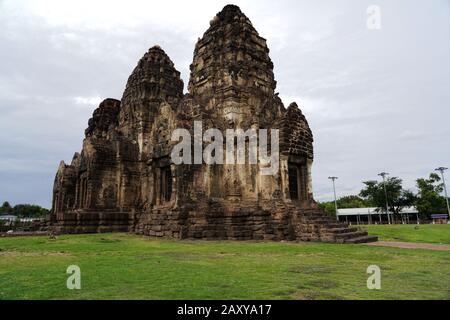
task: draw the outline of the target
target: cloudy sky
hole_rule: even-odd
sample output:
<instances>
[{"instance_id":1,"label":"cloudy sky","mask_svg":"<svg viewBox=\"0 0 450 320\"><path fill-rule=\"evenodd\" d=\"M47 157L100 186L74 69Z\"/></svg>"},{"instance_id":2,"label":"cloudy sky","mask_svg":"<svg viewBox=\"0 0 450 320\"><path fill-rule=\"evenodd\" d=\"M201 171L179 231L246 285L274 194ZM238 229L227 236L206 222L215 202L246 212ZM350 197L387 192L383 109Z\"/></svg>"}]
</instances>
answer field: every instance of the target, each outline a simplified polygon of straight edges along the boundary
<instances>
[{"instance_id":1,"label":"cloudy sky","mask_svg":"<svg viewBox=\"0 0 450 320\"><path fill-rule=\"evenodd\" d=\"M402 178L406 187L413 189L417 177L426 176L437 166L450 166L450 0L415 1L361 0L345 1L287 1L235 0L262 36L268 40L280 94L285 104L296 101L306 115L315 136L315 161L313 176L315 197L319 200L331 200L332 190L328 175L338 175L337 189L339 196L359 192L362 181L378 178L377 173L385 171ZM187 84L195 42L208 27L210 19L230 1L162 1L22 0L0 0L0 201L8 200L13 203L35 203L49 207L54 176L60 160L70 161L74 152L80 150L84 131L92 111L104 97L120 98L128 77L140 57L154 44L159 44L169 54ZM374 30L367 27L367 7L377 4L381 11L381 29Z\"/></svg>"}]
</instances>

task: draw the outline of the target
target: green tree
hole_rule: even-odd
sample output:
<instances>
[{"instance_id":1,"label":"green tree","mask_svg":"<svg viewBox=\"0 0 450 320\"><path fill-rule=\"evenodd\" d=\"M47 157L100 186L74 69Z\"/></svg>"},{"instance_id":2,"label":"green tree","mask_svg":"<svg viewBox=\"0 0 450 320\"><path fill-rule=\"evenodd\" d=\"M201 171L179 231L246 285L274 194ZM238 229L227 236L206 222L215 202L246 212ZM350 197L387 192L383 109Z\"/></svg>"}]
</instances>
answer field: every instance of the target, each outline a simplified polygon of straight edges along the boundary
<instances>
[{"instance_id":1,"label":"green tree","mask_svg":"<svg viewBox=\"0 0 450 320\"><path fill-rule=\"evenodd\" d=\"M9 213L11 213L12 209L12 208L9 202L7 201L6 200L0 208L0 214Z\"/></svg>"},{"instance_id":2,"label":"green tree","mask_svg":"<svg viewBox=\"0 0 450 320\"><path fill-rule=\"evenodd\" d=\"M389 208L389 211L395 214L400 214L400 211L405 207L412 206L416 200L416 196L411 191L403 189L402 180L397 177L391 177L386 179L386 190ZM372 181L366 181L362 183L366 186L361 190L360 195L362 197L367 201L371 203L379 209L384 209L386 206L386 199L384 182Z\"/></svg>"},{"instance_id":3,"label":"green tree","mask_svg":"<svg viewBox=\"0 0 450 320\"><path fill-rule=\"evenodd\" d=\"M345 196L338 199L337 202L338 208L363 208L372 206L372 204L368 201L356 195L348 195L350 196Z\"/></svg>"},{"instance_id":4,"label":"green tree","mask_svg":"<svg viewBox=\"0 0 450 320\"><path fill-rule=\"evenodd\" d=\"M35 218L42 217L48 214L49 214L49 210L48 210L37 205L23 204L18 204L17 206L16 204L12 210L13 214L18 216L19 217L30 217Z\"/></svg>"},{"instance_id":5,"label":"green tree","mask_svg":"<svg viewBox=\"0 0 450 320\"><path fill-rule=\"evenodd\" d=\"M441 196L443 189L443 184L441 183L441 179L437 173L431 173L428 179L420 178L416 180L417 188L419 189L418 196L415 203L421 217L426 218L430 218L431 214L442 213L446 213L446 205L445 198Z\"/></svg>"},{"instance_id":6,"label":"green tree","mask_svg":"<svg viewBox=\"0 0 450 320\"><path fill-rule=\"evenodd\" d=\"M318 205L321 208L329 215L332 216L336 216L335 207L334 201L329 201L331 202L319 202Z\"/></svg>"},{"instance_id":7,"label":"green tree","mask_svg":"<svg viewBox=\"0 0 450 320\"><path fill-rule=\"evenodd\" d=\"M344 196L338 199L337 202L338 209L353 208L363 208L372 206L372 204L368 201L356 195L350 195L348 196ZM325 212L332 216L336 216L335 203L334 201L329 201L325 202L320 202L318 203L319 207L325 210Z\"/></svg>"}]
</instances>

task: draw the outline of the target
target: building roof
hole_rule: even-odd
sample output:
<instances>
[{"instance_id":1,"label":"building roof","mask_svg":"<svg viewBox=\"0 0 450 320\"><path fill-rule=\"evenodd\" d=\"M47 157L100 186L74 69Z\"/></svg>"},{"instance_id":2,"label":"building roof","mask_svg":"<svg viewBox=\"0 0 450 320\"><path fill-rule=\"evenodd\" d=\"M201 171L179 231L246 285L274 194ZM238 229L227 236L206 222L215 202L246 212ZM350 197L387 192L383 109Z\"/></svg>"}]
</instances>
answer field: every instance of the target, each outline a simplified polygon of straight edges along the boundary
<instances>
[{"instance_id":1,"label":"building roof","mask_svg":"<svg viewBox=\"0 0 450 320\"><path fill-rule=\"evenodd\" d=\"M5 214L1 215L0 216L0 220L8 220L17 219L17 216L8 214L5 215Z\"/></svg>"},{"instance_id":2,"label":"building roof","mask_svg":"<svg viewBox=\"0 0 450 320\"><path fill-rule=\"evenodd\" d=\"M377 209L379 208L373 207L369 208L356 208L338 209L338 216L345 216L366 215L376 215L380 214L382 215L386 214L385 211L379 210L378 212ZM417 209L414 207L406 207L401 210L401 213L415 214L418 213Z\"/></svg>"},{"instance_id":3,"label":"building roof","mask_svg":"<svg viewBox=\"0 0 450 320\"><path fill-rule=\"evenodd\" d=\"M435 214L431 215L431 218L434 219L448 219L448 214Z\"/></svg>"}]
</instances>

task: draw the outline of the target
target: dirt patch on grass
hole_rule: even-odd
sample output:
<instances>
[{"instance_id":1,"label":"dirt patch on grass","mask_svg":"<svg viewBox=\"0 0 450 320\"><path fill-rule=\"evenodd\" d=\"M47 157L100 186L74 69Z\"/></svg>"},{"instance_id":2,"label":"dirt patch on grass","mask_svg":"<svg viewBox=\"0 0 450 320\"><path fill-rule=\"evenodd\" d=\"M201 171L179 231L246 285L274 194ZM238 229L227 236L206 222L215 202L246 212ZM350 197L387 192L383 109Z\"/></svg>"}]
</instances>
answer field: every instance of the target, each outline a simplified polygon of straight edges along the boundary
<instances>
[{"instance_id":1,"label":"dirt patch on grass","mask_svg":"<svg viewBox=\"0 0 450 320\"><path fill-rule=\"evenodd\" d=\"M121 242L121 240L113 238L101 238L97 240L97 242L104 243L114 243Z\"/></svg>"},{"instance_id":2,"label":"dirt patch on grass","mask_svg":"<svg viewBox=\"0 0 450 320\"><path fill-rule=\"evenodd\" d=\"M306 292L296 292L296 293L292 295L292 298L296 300L344 300L345 298L336 294L325 292L312 291L308 291Z\"/></svg>"},{"instance_id":3,"label":"dirt patch on grass","mask_svg":"<svg viewBox=\"0 0 450 320\"><path fill-rule=\"evenodd\" d=\"M323 253L299 253L295 254L295 256L300 257L316 257L327 256L327 254Z\"/></svg>"},{"instance_id":4,"label":"dirt patch on grass","mask_svg":"<svg viewBox=\"0 0 450 320\"><path fill-rule=\"evenodd\" d=\"M226 252L225 252L220 252L216 255L221 257L232 256L238 256L243 254L234 253Z\"/></svg>"},{"instance_id":5,"label":"dirt patch on grass","mask_svg":"<svg viewBox=\"0 0 450 320\"><path fill-rule=\"evenodd\" d=\"M285 299L287 298L296 292L296 290L294 289L286 289L282 290L278 290L271 292L278 297Z\"/></svg>"},{"instance_id":6,"label":"dirt patch on grass","mask_svg":"<svg viewBox=\"0 0 450 320\"><path fill-rule=\"evenodd\" d=\"M159 260L162 258L168 258L176 260L187 260L191 261L203 259L205 258L205 255L201 254L190 253L182 252L155 252L153 253L141 253L136 255L135 258L139 260ZM157 262L160 263L160 261Z\"/></svg>"},{"instance_id":7,"label":"dirt patch on grass","mask_svg":"<svg viewBox=\"0 0 450 320\"><path fill-rule=\"evenodd\" d=\"M245 256L250 257L254 256L255 257L259 257L263 256L266 257L270 256L271 257L281 257L285 256L287 257L291 255L290 253L265 252L251 252L253 253L247 252L240 253L232 252L220 252L215 255L222 257L231 256L239 256L243 257ZM323 253L297 253L293 256L300 257L314 257L327 256L327 254Z\"/></svg>"},{"instance_id":8,"label":"dirt patch on grass","mask_svg":"<svg viewBox=\"0 0 450 320\"><path fill-rule=\"evenodd\" d=\"M309 280L299 283L296 286L297 289L305 290L332 289L336 288L340 286L338 282L334 280L321 278L322 279Z\"/></svg>"},{"instance_id":9,"label":"dirt patch on grass","mask_svg":"<svg viewBox=\"0 0 450 320\"><path fill-rule=\"evenodd\" d=\"M336 271L336 268L333 267L328 265L315 264L313 265L305 265L292 267L288 269L288 272L294 273L311 274L317 274L315 273L321 274L328 273Z\"/></svg>"},{"instance_id":10,"label":"dirt patch on grass","mask_svg":"<svg viewBox=\"0 0 450 320\"><path fill-rule=\"evenodd\" d=\"M439 250L446 251L450 251L450 245L448 244L443 244L421 243L405 242L397 241L379 241L377 242L373 242L366 245L377 246L394 247L398 248L417 249Z\"/></svg>"},{"instance_id":11,"label":"dirt patch on grass","mask_svg":"<svg viewBox=\"0 0 450 320\"><path fill-rule=\"evenodd\" d=\"M270 257L278 257L285 256L284 254L278 253L270 253L265 252L255 253L241 252L243 253L233 252L220 252L216 254L212 254L212 256L217 257Z\"/></svg>"},{"instance_id":12,"label":"dirt patch on grass","mask_svg":"<svg viewBox=\"0 0 450 320\"><path fill-rule=\"evenodd\" d=\"M309 281L308 280L307 285L315 288L325 289L329 289L336 288L339 286L338 282L330 279L318 279L316 280Z\"/></svg>"},{"instance_id":13,"label":"dirt patch on grass","mask_svg":"<svg viewBox=\"0 0 450 320\"><path fill-rule=\"evenodd\" d=\"M11 251L0 251L0 257L30 257L51 256L70 256L70 254L65 252L31 252Z\"/></svg>"}]
</instances>

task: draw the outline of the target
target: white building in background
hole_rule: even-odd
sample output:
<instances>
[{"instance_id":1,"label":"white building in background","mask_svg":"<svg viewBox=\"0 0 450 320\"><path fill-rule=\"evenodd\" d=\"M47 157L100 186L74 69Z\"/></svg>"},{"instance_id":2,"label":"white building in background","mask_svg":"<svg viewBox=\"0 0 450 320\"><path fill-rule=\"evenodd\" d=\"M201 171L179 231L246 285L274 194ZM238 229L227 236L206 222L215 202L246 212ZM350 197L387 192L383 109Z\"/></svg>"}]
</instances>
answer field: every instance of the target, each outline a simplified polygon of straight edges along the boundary
<instances>
[{"instance_id":1,"label":"white building in background","mask_svg":"<svg viewBox=\"0 0 450 320\"><path fill-rule=\"evenodd\" d=\"M7 214L5 215L0 215L0 220L5 221L13 221L17 220L18 217L14 215Z\"/></svg>"},{"instance_id":2,"label":"white building in background","mask_svg":"<svg viewBox=\"0 0 450 320\"><path fill-rule=\"evenodd\" d=\"M0 215L0 221L14 221L18 220L21 222L30 222L42 219L40 218L20 218L15 215L7 214L5 215Z\"/></svg>"},{"instance_id":3,"label":"white building in background","mask_svg":"<svg viewBox=\"0 0 450 320\"><path fill-rule=\"evenodd\" d=\"M349 222L349 223L356 222L356 224L382 224L388 221L387 217L386 212L375 207L370 208L358 208L338 209L337 215L339 220ZM419 222L418 211L416 207L406 207L401 210L400 215L401 213L402 217L399 223L410 223L410 221Z\"/></svg>"}]
</instances>

